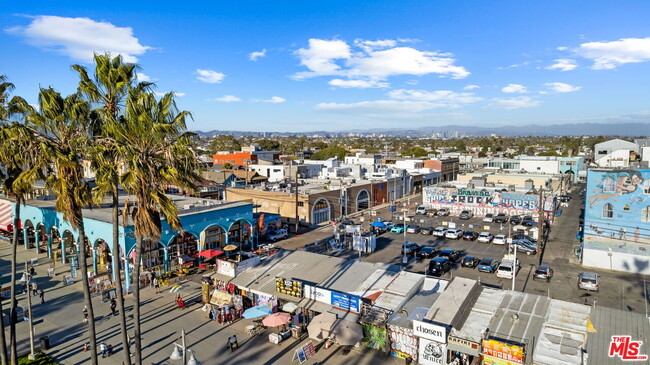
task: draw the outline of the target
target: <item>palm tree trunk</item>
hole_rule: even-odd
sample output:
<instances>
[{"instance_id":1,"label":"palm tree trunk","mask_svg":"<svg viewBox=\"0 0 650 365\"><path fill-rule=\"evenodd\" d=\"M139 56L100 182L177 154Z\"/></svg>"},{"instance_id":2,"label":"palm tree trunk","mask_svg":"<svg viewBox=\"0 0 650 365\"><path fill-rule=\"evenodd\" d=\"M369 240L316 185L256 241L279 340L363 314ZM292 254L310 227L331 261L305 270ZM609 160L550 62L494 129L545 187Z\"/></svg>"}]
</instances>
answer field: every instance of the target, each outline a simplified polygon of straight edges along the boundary
<instances>
[{"instance_id":1,"label":"palm tree trunk","mask_svg":"<svg viewBox=\"0 0 650 365\"><path fill-rule=\"evenodd\" d=\"M83 223L79 228L79 234L78 243L80 268L84 295L84 302L88 311L88 319L89 341L91 353L91 361L92 365L98 365L98 361L96 341L96 335L94 311L90 294L90 290L87 271L87 260L85 246L85 231ZM83 216L81 220L83 222Z\"/></svg>"},{"instance_id":2,"label":"palm tree trunk","mask_svg":"<svg viewBox=\"0 0 650 365\"><path fill-rule=\"evenodd\" d=\"M122 288L121 269L122 260L120 256L119 237L119 231L118 227L119 223L119 195L117 185L113 185L113 207L112 211L113 217L113 239L112 252L115 258L117 256L117 265L113 265L113 269L117 278L116 292L117 294L117 302L119 310L120 324L124 354L124 364L129 365L131 364L129 342L127 331L125 308L123 300L124 297Z\"/></svg>"},{"instance_id":3,"label":"palm tree trunk","mask_svg":"<svg viewBox=\"0 0 650 365\"><path fill-rule=\"evenodd\" d=\"M10 323L10 355L12 364L18 364L17 359L16 326L17 316L17 312L16 308L17 304L16 295L16 271L17 259L18 231L18 227L20 220L20 199L16 198L13 233L12 240L11 276L11 284Z\"/></svg>"},{"instance_id":4,"label":"palm tree trunk","mask_svg":"<svg viewBox=\"0 0 650 365\"><path fill-rule=\"evenodd\" d=\"M0 350L0 364L5 365L9 364L8 363L8 355L6 345L5 333L4 318L2 303L2 299L0 297L0 346L3 346Z\"/></svg>"},{"instance_id":5,"label":"palm tree trunk","mask_svg":"<svg viewBox=\"0 0 650 365\"><path fill-rule=\"evenodd\" d=\"M140 315L140 286L139 288L140 280L140 266L143 238L138 238L136 245L136 255L134 263L133 277L134 293L134 316L133 320L134 324L134 349L135 365L142 365L141 342Z\"/></svg>"}]
</instances>

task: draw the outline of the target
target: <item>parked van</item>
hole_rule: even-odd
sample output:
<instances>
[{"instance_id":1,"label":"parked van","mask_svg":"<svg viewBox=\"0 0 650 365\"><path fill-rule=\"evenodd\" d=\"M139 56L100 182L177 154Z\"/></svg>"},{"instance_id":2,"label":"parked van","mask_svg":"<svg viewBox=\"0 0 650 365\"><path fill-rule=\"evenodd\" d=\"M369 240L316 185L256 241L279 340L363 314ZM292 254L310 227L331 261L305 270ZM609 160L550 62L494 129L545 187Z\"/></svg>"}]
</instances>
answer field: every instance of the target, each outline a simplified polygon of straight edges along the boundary
<instances>
[{"instance_id":1,"label":"parked van","mask_svg":"<svg viewBox=\"0 0 650 365\"><path fill-rule=\"evenodd\" d=\"M425 205L421 205L417 207L415 211L415 214L420 215L425 215L427 212L427 206Z\"/></svg>"}]
</instances>

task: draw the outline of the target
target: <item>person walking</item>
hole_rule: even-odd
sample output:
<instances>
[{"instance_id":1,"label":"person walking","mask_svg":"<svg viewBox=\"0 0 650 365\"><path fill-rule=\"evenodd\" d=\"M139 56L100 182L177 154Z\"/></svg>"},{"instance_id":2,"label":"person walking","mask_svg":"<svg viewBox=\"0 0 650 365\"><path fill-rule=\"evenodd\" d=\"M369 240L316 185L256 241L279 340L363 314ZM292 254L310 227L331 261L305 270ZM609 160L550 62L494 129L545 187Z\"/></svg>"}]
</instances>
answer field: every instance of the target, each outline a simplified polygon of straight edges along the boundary
<instances>
[{"instance_id":1,"label":"person walking","mask_svg":"<svg viewBox=\"0 0 650 365\"><path fill-rule=\"evenodd\" d=\"M99 347L100 353L103 359L104 358L106 357L107 350L108 352L108 347L105 342L101 342L100 346Z\"/></svg>"},{"instance_id":2,"label":"person walking","mask_svg":"<svg viewBox=\"0 0 650 365\"><path fill-rule=\"evenodd\" d=\"M40 289L39 296L41 300L41 304L44 304L45 302L44 296L44 292L45 291L41 290Z\"/></svg>"},{"instance_id":3,"label":"person walking","mask_svg":"<svg viewBox=\"0 0 650 365\"><path fill-rule=\"evenodd\" d=\"M159 292L159 282L157 277L154 277L153 280L153 284L155 291L156 294L160 293Z\"/></svg>"},{"instance_id":4,"label":"person walking","mask_svg":"<svg viewBox=\"0 0 650 365\"><path fill-rule=\"evenodd\" d=\"M117 315L116 309L117 303L116 305L116 300L113 298L111 298L110 304L110 308L113 316Z\"/></svg>"},{"instance_id":5,"label":"person walking","mask_svg":"<svg viewBox=\"0 0 650 365\"><path fill-rule=\"evenodd\" d=\"M83 323L87 323L88 321L88 311L87 306L84 306L83 313L83 318L84 316Z\"/></svg>"},{"instance_id":6,"label":"person walking","mask_svg":"<svg viewBox=\"0 0 650 365\"><path fill-rule=\"evenodd\" d=\"M34 283L31 283L32 296L38 296L39 294L38 290L38 286L36 282L32 282Z\"/></svg>"},{"instance_id":7,"label":"person walking","mask_svg":"<svg viewBox=\"0 0 650 365\"><path fill-rule=\"evenodd\" d=\"M227 345L231 350L231 352L234 352L238 347L238 343L236 335L232 335L234 336L229 337Z\"/></svg>"}]
</instances>

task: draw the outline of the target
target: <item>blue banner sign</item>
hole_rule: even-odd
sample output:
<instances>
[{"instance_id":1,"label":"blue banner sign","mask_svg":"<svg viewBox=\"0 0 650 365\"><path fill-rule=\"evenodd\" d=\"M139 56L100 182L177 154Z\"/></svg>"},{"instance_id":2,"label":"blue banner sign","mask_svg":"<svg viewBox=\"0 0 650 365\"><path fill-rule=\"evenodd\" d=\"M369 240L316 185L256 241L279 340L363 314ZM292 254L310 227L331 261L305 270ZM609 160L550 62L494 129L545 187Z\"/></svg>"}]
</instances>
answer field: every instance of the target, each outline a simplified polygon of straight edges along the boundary
<instances>
[{"instance_id":1,"label":"blue banner sign","mask_svg":"<svg viewBox=\"0 0 650 365\"><path fill-rule=\"evenodd\" d=\"M331 305L351 312L359 313L359 298L357 297L335 292L331 292Z\"/></svg>"}]
</instances>

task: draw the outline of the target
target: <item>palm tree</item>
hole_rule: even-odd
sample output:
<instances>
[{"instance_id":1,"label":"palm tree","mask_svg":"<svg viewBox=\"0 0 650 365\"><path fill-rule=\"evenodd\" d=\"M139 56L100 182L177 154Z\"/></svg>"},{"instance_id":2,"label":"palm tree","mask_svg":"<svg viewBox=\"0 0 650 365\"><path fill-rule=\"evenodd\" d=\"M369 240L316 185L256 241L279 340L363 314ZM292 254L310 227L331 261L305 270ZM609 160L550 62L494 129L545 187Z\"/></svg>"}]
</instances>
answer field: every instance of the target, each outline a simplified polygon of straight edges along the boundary
<instances>
[{"instance_id":1,"label":"palm tree","mask_svg":"<svg viewBox=\"0 0 650 365\"><path fill-rule=\"evenodd\" d=\"M97 118L92 133L95 138L91 154L92 166L95 172L95 180L97 185L94 191L94 198L96 203L103 201L105 197L110 196L112 203L113 230L112 235L113 242L111 250L114 256L118 258L117 265L112 265L117 279L116 291L118 307L120 316L120 325L124 354L124 364L131 364L129 342L123 299L124 295L121 283L121 264L119 240L119 183L120 173L119 168L121 161L113 144L101 142L108 131L107 126L117 122L118 115L122 114L124 109L123 101L134 82L137 68L135 64L123 62L121 56L111 58L109 54L94 54L95 67L93 80L90 78L86 69L78 64L71 67L79 73L80 79L78 89L91 103L100 105L95 109ZM141 83L136 87L144 89L148 87L150 83Z\"/></svg>"},{"instance_id":2,"label":"palm tree","mask_svg":"<svg viewBox=\"0 0 650 365\"><path fill-rule=\"evenodd\" d=\"M93 305L91 299L87 271L87 255L85 247L86 241L82 208L90 203L90 190L83 178L82 159L89 137L88 130L91 117L90 106L78 92L64 98L52 88L40 89L39 98L39 111L32 110L26 117L25 124L16 126L20 133L30 137L32 151L37 151L40 158L34 169L37 170L53 167L53 173L49 173L45 181L47 187L52 189L56 194L55 209L63 214L64 221L68 222L78 233L78 252L85 304L88 310L89 341L91 352L91 364L98 365L97 358L96 336ZM33 172L29 171L23 174L26 180Z\"/></svg>"},{"instance_id":3,"label":"palm tree","mask_svg":"<svg viewBox=\"0 0 650 365\"><path fill-rule=\"evenodd\" d=\"M161 236L161 214L173 230L183 232L176 205L165 193L163 186L172 184L187 190L195 190L194 183L198 180L196 156L191 148L191 133L187 133L185 121L192 115L186 111L177 112L172 93L168 93L158 101L153 93L149 93L136 89L131 89L126 101L126 114L120 123L113 124L108 135L112 137L128 171L122 175L121 182L127 191L136 196L137 206L134 216L136 242L136 255L134 263L134 295L135 299L134 314L135 364L141 364L142 358L141 349L140 310L139 306L140 300L139 280L142 246L144 241L158 242Z\"/></svg>"}]
</instances>

